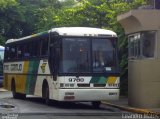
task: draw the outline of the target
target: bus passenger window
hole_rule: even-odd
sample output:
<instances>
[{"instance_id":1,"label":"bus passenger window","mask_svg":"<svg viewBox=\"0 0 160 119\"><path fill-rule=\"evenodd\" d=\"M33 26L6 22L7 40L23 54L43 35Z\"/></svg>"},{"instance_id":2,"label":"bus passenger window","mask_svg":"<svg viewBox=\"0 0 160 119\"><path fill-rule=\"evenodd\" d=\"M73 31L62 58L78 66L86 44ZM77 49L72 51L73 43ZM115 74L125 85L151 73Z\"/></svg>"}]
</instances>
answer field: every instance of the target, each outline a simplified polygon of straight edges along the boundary
<instances>
[{"instance_id":1,"label":"bus passenger window","mask_svg":"<svg viewBox=\"0 0 160 119\"><path fill-rule=\"evenodd\" d=\"M44 38L46 39L42 39L41 42L41 56L47 56L48 54L48 38Z\"/></svg>"},{"instance_id":2,"label":"bus passenger window","mask_svg":"<svg viewBox=\"0 0 160 119\"><path fill-rule=\"evenodd\" d=\"M38 55L38 44L35 40L33 43L32 41L30 45L31 47L30 46L31 53L32 58L33 57L37 57Z\"/></svg>"},{"instance_id":3,"label":"bus passenger window","mask_svg":"<svg viewBox=\"0 0 160 119\"><path fill-rule=\"evenodd\" d=\"M28 43L26 43L24 50L24 57L29 57L30 55L30 44Z\"/></svg>"},{"instance_id":4,"label":"bus passenger window","mask_svg":"<svg viewBox=\"0 0 160 119\"><path fill-rule=\"evenodd\" d=\"M17 51L17 55L18 59L24 58L23 57L24 50L23 47L19 45Z\"/></svg>"},{"instance_id":5,"label":"bus passenger window","mask_svg":"<svg viewBox=\"0 0 160 119\"><path fill-rule=\"evenodd\" d=\"M12 59L16 59L16 48L17 47L13 46L11 47L10 48L10 58Z\"/></svg>"},{"instance_id":6,"label":"bus passenger window","mask_svg":"<svg viewBox=\"0 0 160 119\"><path fill-rule=\"evenodd\" d=\"M4 57L6 58L3 58L8 60L9 58L9 48L10 50L9 46L6 46L5 49L5 56Z\"/></svg>"},{"instance_id":7,"label":"bus passenger window","mask_svg":"<svg viewBox=\"0 0 160 119\"><path fill-rule=\"evenodd\" d=\"M23 58L24 50L24 48L22 44L19 44L17 48L17 58L19 59Z\"/></svg>"}]
</instances>

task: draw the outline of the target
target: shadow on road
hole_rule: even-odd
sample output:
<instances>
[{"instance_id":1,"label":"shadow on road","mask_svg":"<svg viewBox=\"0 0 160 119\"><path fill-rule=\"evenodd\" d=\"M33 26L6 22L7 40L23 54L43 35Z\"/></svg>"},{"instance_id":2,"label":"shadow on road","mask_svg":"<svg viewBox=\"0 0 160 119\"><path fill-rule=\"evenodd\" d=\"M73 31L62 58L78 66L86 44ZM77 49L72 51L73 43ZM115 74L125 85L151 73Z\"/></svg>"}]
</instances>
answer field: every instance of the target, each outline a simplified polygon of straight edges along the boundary
<instances>
[{"instance_id":1,"label":"shadow on road","mask_svg":"<svg viewBox=\"0 0 160 119\"><path fill-rule=\"evenodd\" d=\"M87 110L85 109L92 110L106 110L111 112L115 112L115 110L109 107L104 107L104 105L103 105L99 108L97 109L93 108L90 102L71 102L57 101L51 101L51 104L48 106L61 109L83 109ZM45 103L44 99L37 97L28 97L27 96L26 101L29 101L40 104L45 105Z\"/></svg>"}]
</instances>

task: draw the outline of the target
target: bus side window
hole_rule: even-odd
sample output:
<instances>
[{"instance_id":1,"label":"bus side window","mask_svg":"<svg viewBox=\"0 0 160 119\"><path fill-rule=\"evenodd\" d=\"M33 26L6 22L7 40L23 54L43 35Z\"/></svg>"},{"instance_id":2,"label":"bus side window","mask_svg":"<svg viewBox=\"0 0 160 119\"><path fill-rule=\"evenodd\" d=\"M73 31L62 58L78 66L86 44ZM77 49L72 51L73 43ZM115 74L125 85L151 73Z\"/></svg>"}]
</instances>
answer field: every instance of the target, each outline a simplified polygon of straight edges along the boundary
<instances>
[{"instance_id":1,"label":"bus side window","mask_svg":"<svg viewBox=\"0 0 160 119\"><path fill-rule=\"evenodd\" d=\"M12 59L16 59L16 46L12 46L11 48L10 46L10 58Z\"/></svg>"},{"instance_id":2,"label":"bus side window","mask_svg":"<svg viewBox=\"0 0 160 119\"><path fill-rule=\"evenodd\" d=\"M23 45L19 44L17 48L17 58L19 59L23 58L24 50L24 49Z\"/></svg>"},{"instance_id":3,"label":"bus side window","mask_svg":"<svg viewBox=\"0 0 160 119\"><path fill-rule=\"evenodd\" d=\"M48 54L48 37L46 38L41 40L41 56L47 56Z\"/></svg>"},{"instance_id":4,"label":"bus side window","mask_svg":"<svg viewBox=\"0 0 160 119\"><path fill-rule=\"evenodd\" d=\"M7 46L5 48L5 59L8 60L9 58L9 52L10 48L11 47Z\"/></svg>"},{"instance_id":5,"label":"bus side window","mask_svg":"<svg viewBox=\"0 0 160 119\"><path fill-rule=\"evenodd\" d=\"M25 57L30 57L30 43L26 43L24 47L24 57L27 58Z\"/></svg>"},{"instance_id":6,"label":"bus side window","mask_svg":"<svg viewBox=\"0 0 160 119\"><path fill-rule=\"evenodd\" d=\"M31 56L34 57L38 57L39 55L39 41L37 40L30 42L30 48Z\"/></svg>"}]
</instances>

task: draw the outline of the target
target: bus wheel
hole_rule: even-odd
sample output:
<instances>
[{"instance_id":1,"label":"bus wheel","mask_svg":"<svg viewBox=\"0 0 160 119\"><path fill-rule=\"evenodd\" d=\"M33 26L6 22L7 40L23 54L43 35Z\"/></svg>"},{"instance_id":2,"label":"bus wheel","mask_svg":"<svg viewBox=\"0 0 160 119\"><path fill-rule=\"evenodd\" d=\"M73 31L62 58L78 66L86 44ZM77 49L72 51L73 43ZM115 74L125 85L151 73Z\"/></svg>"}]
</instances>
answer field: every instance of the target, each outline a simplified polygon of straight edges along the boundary
<instances>
[{"instance_id":1,"label":"bus wheel","mask_svg":"<svg viewBox=\"0 0 160 119\"><path fill-rule=\"evenodd\" d=\"M18 93L19 100L20 99L24 99L22 100L26 99L26 94L24 94Z\"/></svg>"},{"instance_id":2,"label":"bus wheel","mask_svg":"<svg viewBox=\"0 0 160 119\"><path fill-rule=\"evenodd\" d=\"M94 101L93 100L92 105L94 108L99 108L100 107L101 101Z\"/></svg>"},{"instance_id":3,"label":"bus wheel","mask_svg":"<svg viewBox=\"0 0 160 119\"><path fill-rule=\"evenodd\" d=\"M26 95L25 94L21 94L16 92L16 88L15 81L13 80L11 85L11 89L13 96L13 98L18 99L25 99L26 97Z\"/></svg>"},{"instance_id":4,"label":"bus wheel","mask_svg":"<svg viewBox=\"0 0 160 119\"><path fill-rule=\"evenodd\" d=\"M13 79L11 86L11 90L13 95L13 98L18 99L18 93L16 93L16 89L15 82Z\"/></svg>"},{"instance_id":5,"label":"bus wheel","mask_svg":"<svg viewBox=\"0 0 160 119\"><path fill-rule=\"evenodd\" d=\"M45 89L45 103L48 105L50 105L51 102L49 98L49 89L48 84Z\"/></svg>"}]
</instances>

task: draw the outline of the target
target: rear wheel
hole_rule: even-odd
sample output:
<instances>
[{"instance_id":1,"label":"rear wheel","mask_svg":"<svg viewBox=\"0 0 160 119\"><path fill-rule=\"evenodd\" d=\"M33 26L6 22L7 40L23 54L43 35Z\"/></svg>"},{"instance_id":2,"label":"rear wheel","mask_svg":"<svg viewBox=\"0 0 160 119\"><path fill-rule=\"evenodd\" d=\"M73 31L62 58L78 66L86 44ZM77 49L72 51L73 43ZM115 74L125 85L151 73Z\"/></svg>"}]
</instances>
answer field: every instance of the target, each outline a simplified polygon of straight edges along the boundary
<instances>
[{"instance_id":1,"label":"rear wheel","mask_svg":"<svg viewBox=\"0 0 160 119\"><path fill-rule=\"evenodd\" d=\"M94 101L93 100L92 105L94 108L99 108L100 107L101 101Z\"/></svg>"},{"instance_id":2,"label":"rear wheel","mask_svg":"<svg viewBox=\"0 0 160 119\"><path fill-rule=\"evenodd\" d=\"M26 98L26 94L17 93L16 90L16 85L14 80L13 80L11 85L11 89L13 96L13 98L18 99L25 99Z\"/></svg>"}]
</instances>

